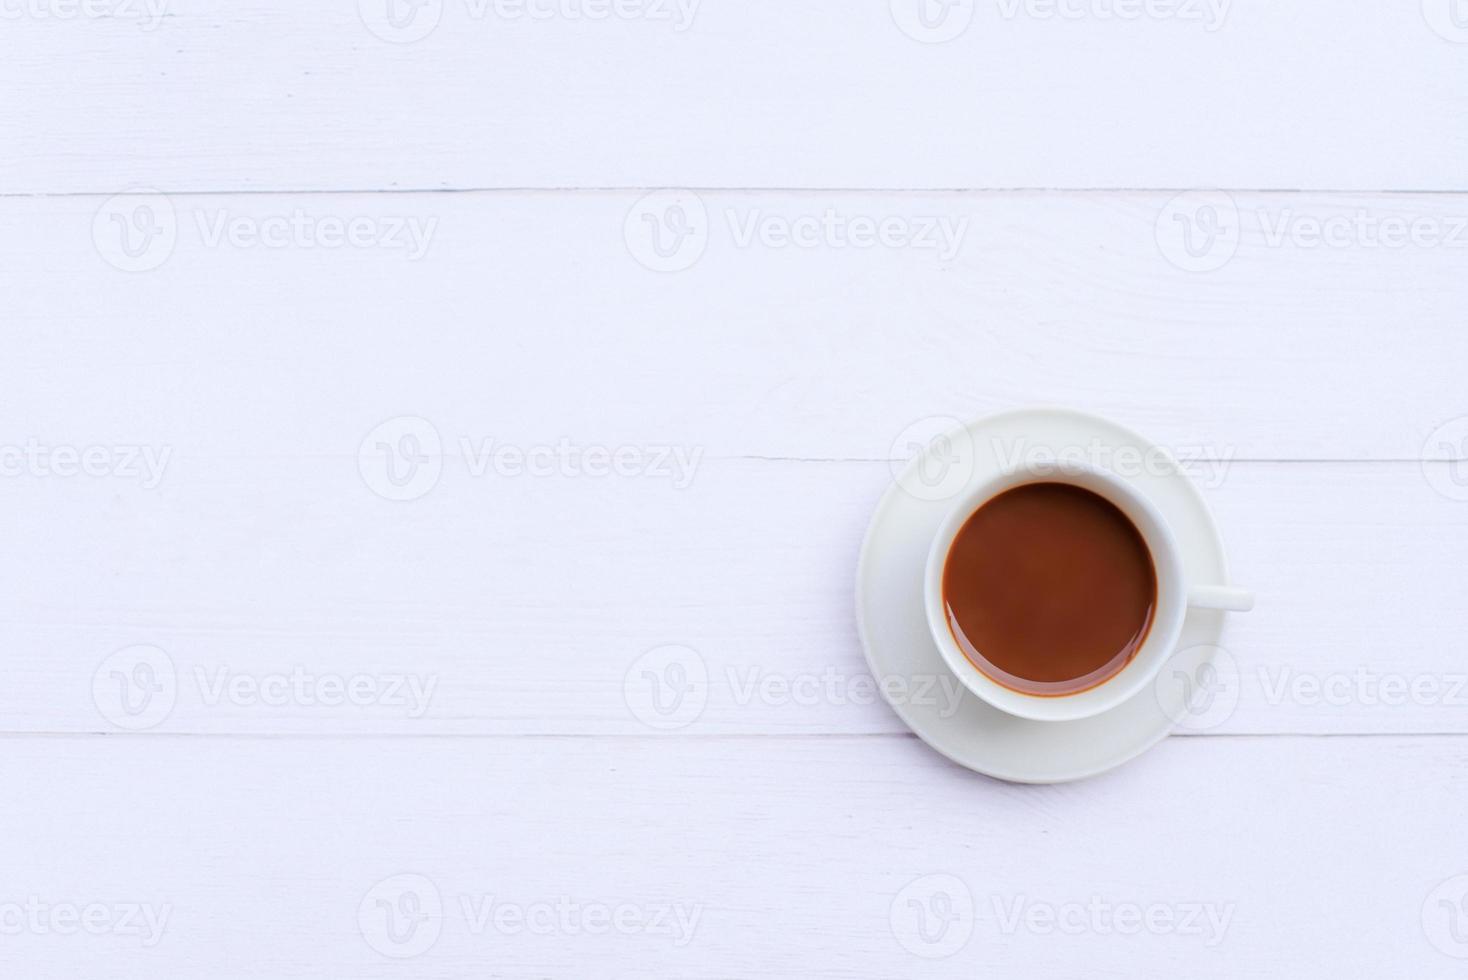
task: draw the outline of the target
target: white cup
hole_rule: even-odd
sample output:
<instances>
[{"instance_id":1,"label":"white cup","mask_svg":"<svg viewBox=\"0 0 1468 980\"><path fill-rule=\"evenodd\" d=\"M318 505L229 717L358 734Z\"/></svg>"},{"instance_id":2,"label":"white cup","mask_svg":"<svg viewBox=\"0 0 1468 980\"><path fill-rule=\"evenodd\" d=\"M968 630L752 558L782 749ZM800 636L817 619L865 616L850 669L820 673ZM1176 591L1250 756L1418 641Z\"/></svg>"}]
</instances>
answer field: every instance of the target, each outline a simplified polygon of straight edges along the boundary
<instances>
[{"instance_id":1,"label":"white cup","mask_svg":"<svg viewBox=\"0 0 1468 980\"><path fill-rule=\"evenodd\" d=\"M1087 464L1068 462L1065 466L1023 467L1000 475L974 488L958 501L938 529L930 550L925 571L925 608L932 635L947 666L967 688L992 706L1021 718L1046 721L1078 720L1100 714L1130 699L1151 682L1176 647L1188 607L1243 612L1253 607L1253 596L1249 591L1222 585L1187 582L1178 545L1165 519L1152 502L1126 481L1108 471ZM1138 529L1150 553L1156 574L1157 594L1152 623L1140 648L1121 670L1097 686L1071 694L1053 695L1028 694L1005 686L981 671L962 651L948 623L942 592L943 572L949 552L962 526L983 504L1009 489L1037 482L1064 483L1092 491L1117 506Z\"/></svg>"}]
</instances>

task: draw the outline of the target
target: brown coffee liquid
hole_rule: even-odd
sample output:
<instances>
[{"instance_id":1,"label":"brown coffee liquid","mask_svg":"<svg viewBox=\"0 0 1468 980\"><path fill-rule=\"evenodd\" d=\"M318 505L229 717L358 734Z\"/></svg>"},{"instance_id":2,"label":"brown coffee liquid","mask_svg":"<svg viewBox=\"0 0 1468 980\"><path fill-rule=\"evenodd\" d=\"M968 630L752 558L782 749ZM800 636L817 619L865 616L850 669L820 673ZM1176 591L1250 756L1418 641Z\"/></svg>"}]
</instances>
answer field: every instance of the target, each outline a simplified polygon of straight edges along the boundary
<instances>
[{"instance_id":1,"label":"brown coffee liquid","mask_svg":"<svg viewBox=\"0 0 1468 980\"><path fill-rule=\"evenodd\" d=\"M1124 669L1142 645L1152 621L1158 591L1152 558L1138 529L1114 504L1088 490L1065 483L1039 482L1010 489L982 505L962 526L945 560L942 593L950 630L968 659L990 679L1019 692L1048 696L1077 693L1098 685Z\"/></svg>"}]
</instances>

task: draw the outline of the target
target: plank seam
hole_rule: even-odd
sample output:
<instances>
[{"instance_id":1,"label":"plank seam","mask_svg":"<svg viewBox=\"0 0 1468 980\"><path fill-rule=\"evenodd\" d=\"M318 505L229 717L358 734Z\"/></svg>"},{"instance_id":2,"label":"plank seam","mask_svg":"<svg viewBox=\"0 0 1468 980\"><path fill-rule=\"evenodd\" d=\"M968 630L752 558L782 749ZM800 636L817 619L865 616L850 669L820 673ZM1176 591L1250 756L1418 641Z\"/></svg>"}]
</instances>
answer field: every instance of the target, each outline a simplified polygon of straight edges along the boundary
<instances>
[{"instance_id":1,"label":"plank seam","mask_svg":"<svg viewBox=\"0 0 1468 980\"><path fill-rule=\"evenodd\" d=\"M243 188L179 190L133 187L107 191L0 191L0 200L36 198L106 198L160 193L176 197L236 195L320 196L345 195L512 194L648 193L675 187L701 193L738 193L761 194L784 193L821 194L855 193L1005 195L1010 194L1102 195L1107 194L1173 194L1204 189L1244 195L1290 195L1311 194L1345 196L1429 196L1468 197L1468 189L1434 188L1363 189L1359 188L1249 188L1200 185L1189 187L936 187L931 188L799 186L742 187L666 184L660 185L550 186L436 188L426 187L398 188Z\"/></svg>"}]
</instances>

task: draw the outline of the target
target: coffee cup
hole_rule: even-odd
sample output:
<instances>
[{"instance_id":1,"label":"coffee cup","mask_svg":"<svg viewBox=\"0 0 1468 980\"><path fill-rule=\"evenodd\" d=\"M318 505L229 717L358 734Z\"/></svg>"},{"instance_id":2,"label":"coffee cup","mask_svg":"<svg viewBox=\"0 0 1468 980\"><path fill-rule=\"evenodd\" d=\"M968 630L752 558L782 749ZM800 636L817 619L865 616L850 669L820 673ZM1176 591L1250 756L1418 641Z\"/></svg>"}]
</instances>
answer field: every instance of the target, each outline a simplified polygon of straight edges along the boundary
<instances>
[{"instance_id":1,"label":"coffee cup","mask_svg":"<svg viewBox=\"0 0 1468 980\"><path fill-rule=\"evenodd\" d=\"M1086 463L1074 462L1062 467L1033 465L1014 468L971 489L957 501L939 527L930 547L925 570L924 603L930 630L946 665L970 691L997 709L1022 718L1045 721L1070 721L1095 716L1118 706L1148 687L1176 648L1188 609L1248 611L1254 603L1250 592L1220 583L1195 581L1187 574L1176 539L1159 509L1131 483L1109 471ZM1145 635L1123 666L1095 685L1067 693L1032 693L998 681L966 655L950 623L950 609L944 595L944 571L955 543L966 523L985 505L1009 491L1039 483L1068 485L1095 494L1116 508L1135 529L1150 556L1155 579L1155 597Z\"/></svg>"}]
</instances>

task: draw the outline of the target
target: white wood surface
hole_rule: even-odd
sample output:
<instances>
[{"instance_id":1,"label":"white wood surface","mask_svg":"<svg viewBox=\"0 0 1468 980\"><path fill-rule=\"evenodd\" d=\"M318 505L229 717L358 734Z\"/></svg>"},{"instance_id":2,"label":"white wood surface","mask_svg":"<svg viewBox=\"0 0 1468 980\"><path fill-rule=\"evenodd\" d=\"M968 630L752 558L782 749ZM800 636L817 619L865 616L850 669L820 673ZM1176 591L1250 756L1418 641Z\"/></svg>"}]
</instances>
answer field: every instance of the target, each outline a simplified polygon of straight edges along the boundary
<instances>
[{"instance_id":1,"label":"white wood surface","mask_svg":"<svg viewBox=\"0 0 1468 980\"><path fill-rule=\"evenodd\" d=\"M0 202L12 318L31 356L63 367L39 373L23 358L0 363L0 388L41 440L163 442L185 458L354 453L364 434L385 418L415 414L432 420L449 446L492 438L529 446L568 438L581 445L674 444L711 455L886 460L907 427L930 416L972 416L1024 404L1060 403L1120 418L1183 455L1222 459L1307 460L1448 458L1430 433L1464 412L1464 268L1468 266L1468 198L1457 195L1232 194L1240 223L1233 257L1214 271L1190 272L1173 264L1171 193L892 194L729 192L700 194L708 241L687 270L655 273L635 259L626 230L641 197L636 191L438 195L181 195L171 198L17 197ZM964 229L954 256L926 247L806 247L743 242L750 224L821 218L828 211L845 223L862 218ZM215 235L224 220L251 228L299 215L304 222L365 220L389 237L393 218L433 230L421 257L402 247L235 246ZM1426 221L1448 240L1432 247L1307 247L1270 237L1281 221L1355 222L1359 213L1370 223ZM127 273L112 267L93 243L94 219L131 215L134 206L172 213L173 250L158 239L155 270ZM116 227L104 221L101 239L116 259Z\"/></svg>"},{"instance_id":2,"label":"white wood surface","mask_svg":"<svg viewBox=\"0 0 1468 980\"><path fill-rule=\"evenodd\" d=\"M8 936L3 950L12 976L286 977L645 976L1135 976L1138 968L1202 978L1301 976L1451 980L1462 970L1425 939L1423 907L1440 883L1464 871L1464 739L1171 739L1131 766L1084 784L1037 788L1000 785L948 764L912 737L720 739L150 739L7 739L0 769L27 799L0 812L7 841L6 898L147 905L163 924L160 941L146 948L150 934ZM683 907L692 939L630 927L594 936L575 923L549 936L480 924L473 915L489 898L498 906L622 907ZM388 895L404 874L429 880L444 906L437 931L399 932L413 958L384 958L359 933L359 904L384 880ZM931 875L955 877L973 900L969 940L945 960L911 956L898 937L914 937L907 902ZM1171 924L1118 935L1110 917L1123 904L1174 911ZM1099 912L1070 913L1066 934L1012 921L1016 908L1091 906ZM366 930L382 947L395 948L369 916ZM1214 912L1188 926L1191 907Z\"/></svg>"},{"instance_id":3,"label":"white wood surface","mask_svg":"<svg viewBox=\"0 0 1468 980\"><path fill-rule=\"evenodd\" d=\"M0 716L7 731L114 731L92 696L92 678L110 653L139 643L160 646L172 660L177 704L151 728L164 732L631 734L648 730L623 695L629 672L643 652L669 643L690 647L709 675L707 700L685 735L901 732L902 724L873 695L855 632L851 597L857 549L872 507L890 478L886 464L708 460L686 491L645 481L471 477L462 461L450 460L441 484L420 501L379 500L359 482L355 458L184 460L156 492L105 485L31 488L7 494L3 537L34 560L5 574L5 641L26 666L0 692ZM1228 623L1231 713L1208 719L1208 730L1233 733L1468 733L1468 685L1459 636L1468 607L1459 572L1468 556L1468 508L1434 494L1415 464L1248 464L1238 464L1210 497L1232 551L1234 578L1260 591L1259 608ZM296 670L309 675L402 681L403 699L361 706L219 693L225 680L290 676ZM415 677L426 697L406 701Z\"/></svg>"},{"instance_id":4,"label":"white wood surface","mask_svg":"<svg viewBox=\"0 0 1468 980\"><path fill-rule=\"evenodd\" d=\"M673 16L676 0L619 0L635 16L530 18L527 9L560 10L564 0L507 0L430 0L399 38L434 29L415 43L384 42L363 25L381 23L387 0L312 2L168 0L163 18L148 17L146 0L91 0L124 12L112 17L9 17L0 39L0 89L16 96L0 160L0 183L17 192L113 192L138 183L167 190L352 190L493 187L1208 187L1425 190L1468 189L1468 112L1461 95L1468 80L1467 29L1451 29L1451 0L1121 0L959 0L945 26L968 28L948 43L922 44L899 28L894 5L909 23L919 0L881 0L837 7L767 0L740 3L681 0L692 21Z\"/></svg>"},{"instance_id":5,"label":"white wood surface","mask_svg":"<svg viewBox=\"0 0 1468 980\"><path fill-rule=\"evenodd\" d=\"M1179 16L1106 17L1110 3L956 5L951 41L919 44L910 5L699 4L687 31L651 17L518 17L493 6L445 0L432 32L410 44L374 36L375 4L170 1L155 22L145 6L27 0L0 25L0 423L0 638L3 642L0 973L7 977L974 977L1456 978L1468 953L1467 781L1468 465L1468 33L1438 1L1227 3L1220 29ZM1229 622L1216 708L1120 771L1066 787L1010 787L945 763L872 699L850 605L857 547L895 466L941 421L1032 404L1062 404L1115 417L1183 456L1216 514L1236 581L1258 590L1258 608ZM709 677L698 711L669 720L648 709L643 656L668 646ZM473 921L490 896L514 920L552 905L631 919L602 933L562 918L540 933ZM390 933L382 907L407 893L445 906L425 932ZM436 437L400 486L376 446ZM947 897L955 914L941 939L916 931ZM642 928L662 908L693 916L691 930ZM519 472L485 448L526 452L550 472ZM1134 908L1164 924L1118 933L1113 916ZM625 472L587 476L588 454L624 459ZM650 229L692 236L660 256Z\"/></svg>"}]
</instances>

